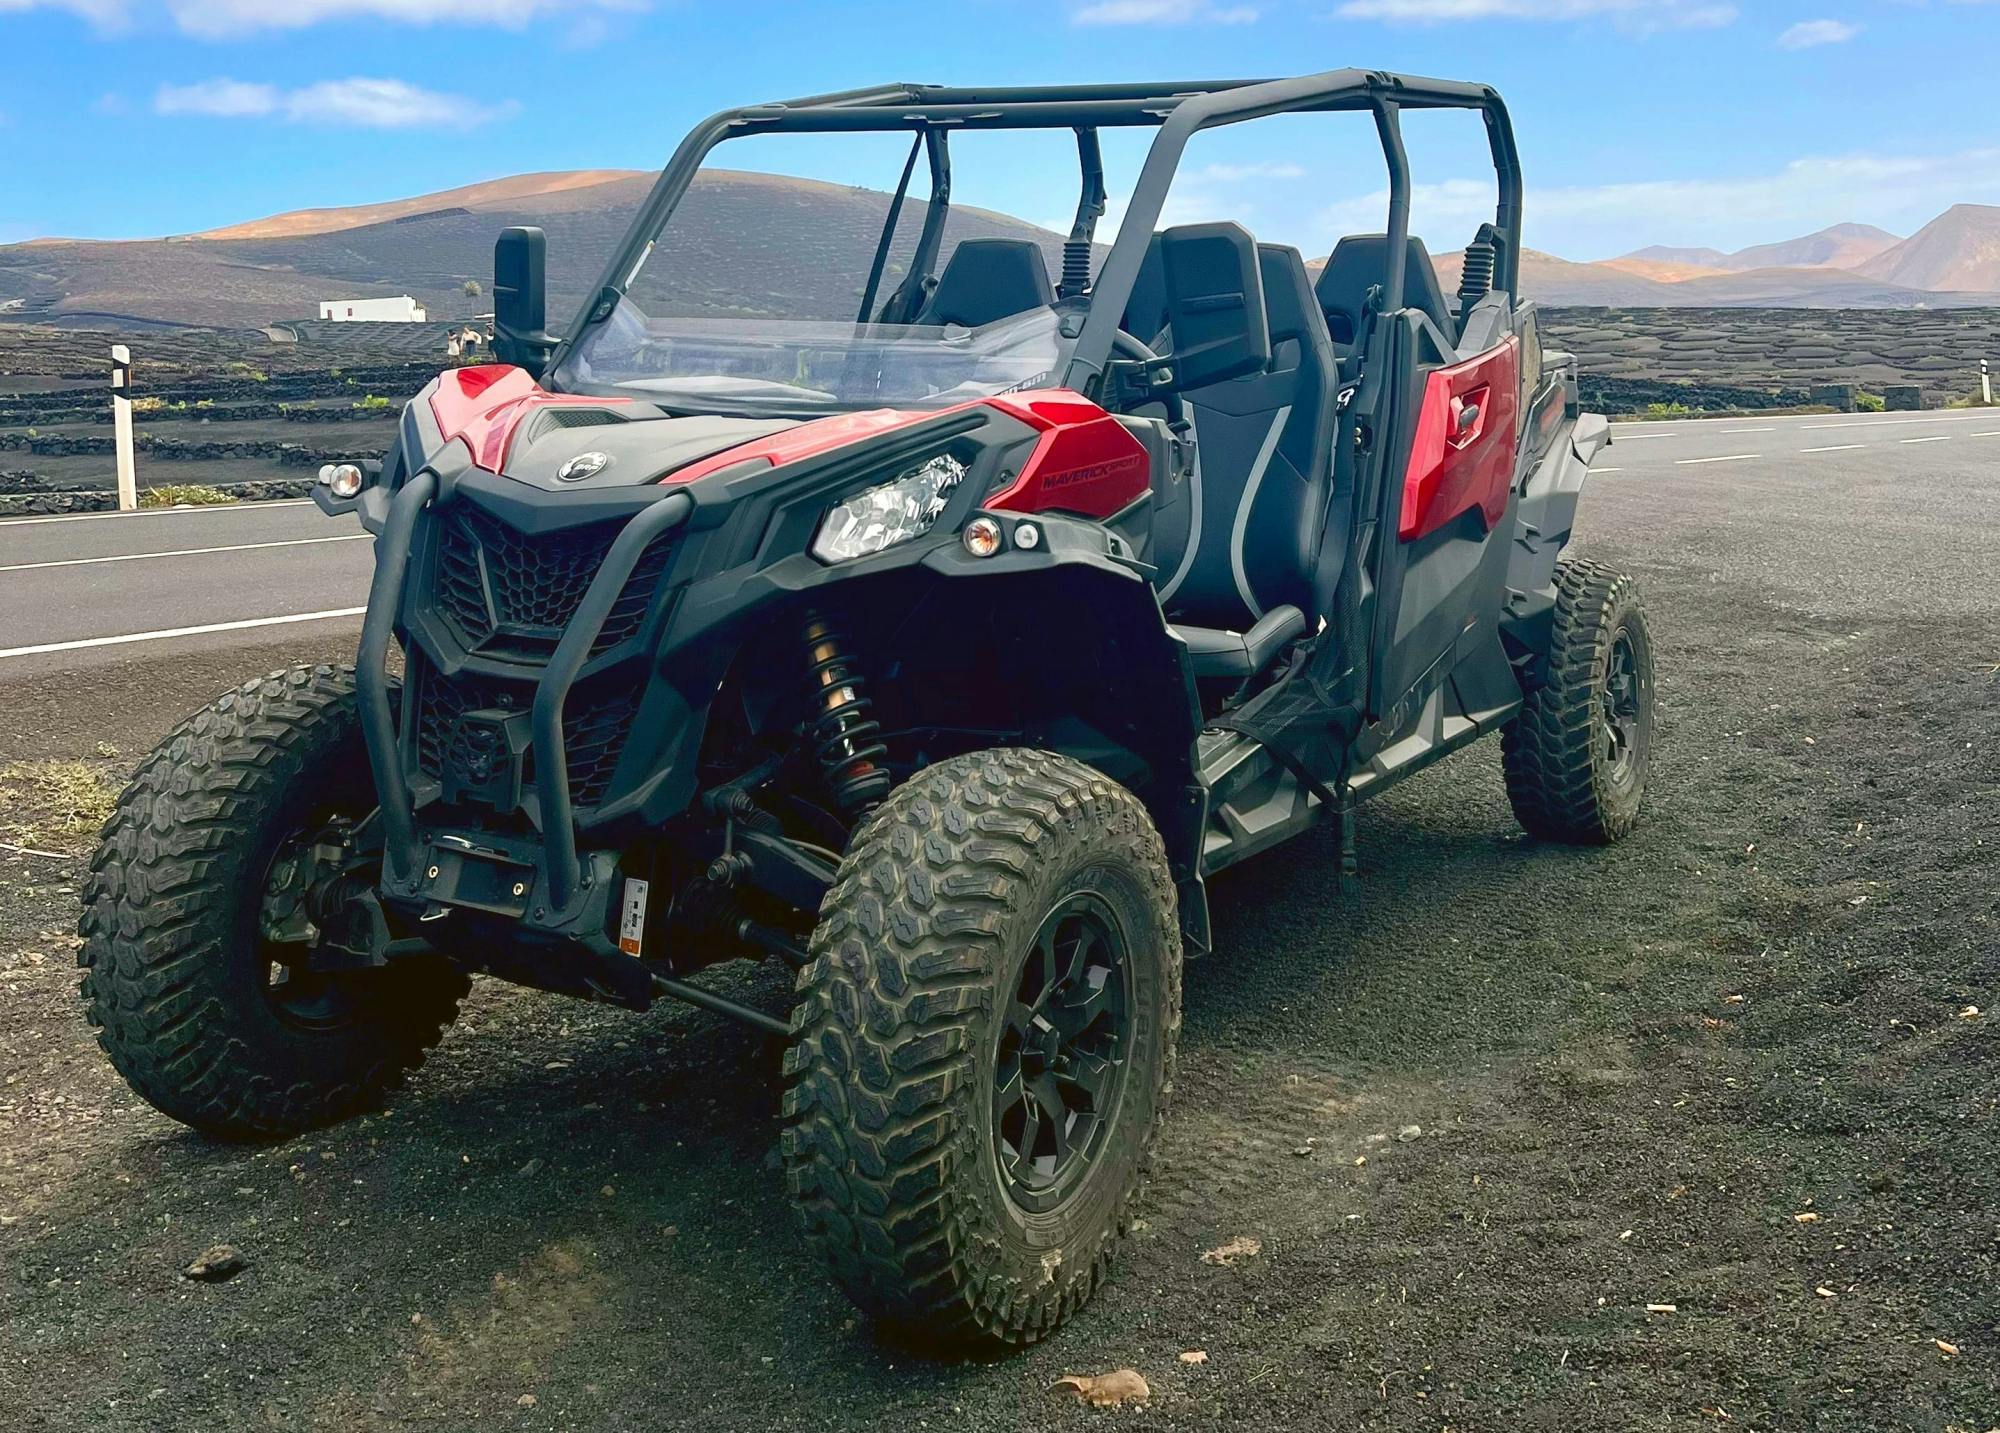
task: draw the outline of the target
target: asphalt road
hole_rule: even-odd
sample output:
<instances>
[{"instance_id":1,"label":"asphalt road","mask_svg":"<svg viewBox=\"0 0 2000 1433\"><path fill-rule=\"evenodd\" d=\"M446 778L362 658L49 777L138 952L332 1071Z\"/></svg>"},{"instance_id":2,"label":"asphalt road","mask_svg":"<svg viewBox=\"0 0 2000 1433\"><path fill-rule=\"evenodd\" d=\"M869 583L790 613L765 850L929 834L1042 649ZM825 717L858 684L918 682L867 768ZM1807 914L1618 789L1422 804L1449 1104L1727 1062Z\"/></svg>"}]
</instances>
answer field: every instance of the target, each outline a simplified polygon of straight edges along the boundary
<instances>
[{"instance_id":1,"label":"asphalt road","mask_svg":"<svg viewBox=\"0 0 2000 1433\"><path fill-rule=\"evenodd\" d=\"M1642 581L1658 646L1661 730L1645 820L1607 851L1556 849L1520 835L1488 742L1391 791L1362 815L1360 896L1340 896L1324 830L1223 875L1214 885L1216 954L1188 969L1181 1065L1141 1223L1100 1297L1046 1345L991 1365L937 1365L875 1335L829 1287L794 1235L775 1155L778 1055L752 1034L675 1005L640 1016L478 983L466 1014L387 1112L267 1148L213 1146L135 1101L78 1018L69 938L82 862L0 854L0 1409L26 1430L260 1428L875 1430L892 1429L1504 1429L1986 1430L2000 1420L2000 883L1993 842L2000 785L2000 421L1983 414L1622 426L1582 504L1577 546ZM366 542L26 568L20 564L237 545L216 535L248 523L262 542L331 533L302 510L0 527L0 649L139 635L145 640L0 658L0 754L135 758L182 714L247 673L353 650L352 618L163 637L158 630L358 606ZM1055 1380L1124 1366L1147 1376L1154 1401L1138 1416L1079 1408ZM242 1247L251 1267L225 1285L191 1284L179 1269L215 1240ZM787 1002L778 973L725 970L703 976L775 1012ZM81 610L91 592L122 594L124 627ZM1247 1235L1261 1252L1221 1267L1201 1253Z\"/></svg>"},{"instance_id":2,"label":"asphalt road","mask_svg":"<svg viewBox=\"0 0 2000 1433\"><path fill-rule=\"evenodd\" d=\"M356 609L364 605L371 558L369 545L352 520L326 518L308 502L0 521L0 681L126 663L162 652L202 654L268 646L285 627L311 626L314 641L359 631ZM1950 480L1953 471L2000 458L2000 414L1960 412L1622 424L1596 470L1607 479L1683 482L1707 477L1788 483Z\"/></svg>"}]
</instances>

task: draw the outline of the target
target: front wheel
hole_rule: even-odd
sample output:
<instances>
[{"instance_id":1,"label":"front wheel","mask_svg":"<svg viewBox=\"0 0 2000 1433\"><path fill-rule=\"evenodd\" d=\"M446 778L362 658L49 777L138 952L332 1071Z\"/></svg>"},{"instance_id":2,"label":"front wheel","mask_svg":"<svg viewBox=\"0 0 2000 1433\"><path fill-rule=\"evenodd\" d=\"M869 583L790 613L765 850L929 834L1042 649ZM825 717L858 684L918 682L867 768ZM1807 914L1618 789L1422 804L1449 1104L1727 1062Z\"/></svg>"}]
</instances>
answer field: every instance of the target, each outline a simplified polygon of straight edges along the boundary
<instances>
[{"instance_id":1,"label":"front wheel","mask_svg":"<svg viewBox=\"0 0 2000 1433\"><path fill-rule=\"evenodd\" d=\"M205 1133L228 1138L276 1138L370 1108L436 1043L468 988L466 976L437 956L400 959L383 968L330 971L315 968L309 887L324 853L358 828L375 806L361 734L352 668L323 666L278 672L232 691L182 725L141 765L107 826L83 894L82 994L104 1051L135 1091L161 1111Z\"/></svg>"},{"instance_id":2,"label":"front wheel","mask_svg":"<svg viewBox=\"0 0 2000 1433\"><path fill-rule=\"evenodd\" d=\"M1066 757L1002 748L956 758L925 770L896 791L857 833L823 908L800 985L787 1064L785 1166L807 1239L860 1307L932 1345L961 1348L1023 1345L1044 1336L1082 1305L1104 1277L1127 1220L1169 1087L1180 1017L1180 946L1176 893L1161 840L1139 800L1103 775Z\"/></svg>"},{"instance_id":3,"label":"front wheel","mask_svg":"<svg viewBox=\"0 0 2000 1433\"><path fill-rule=\"evenodd\" d=\"M1644 608L1635 580L1601 563L1577 560L1559 563L1545 682L1529 695L1524 709L1503 731L1503 762L1507 788L1516 816L1530 835L1578 844L1604 844L1624 838L1637 822L1650 768L1654 726L1654 651Z\"/></svg>"}]
</instances>

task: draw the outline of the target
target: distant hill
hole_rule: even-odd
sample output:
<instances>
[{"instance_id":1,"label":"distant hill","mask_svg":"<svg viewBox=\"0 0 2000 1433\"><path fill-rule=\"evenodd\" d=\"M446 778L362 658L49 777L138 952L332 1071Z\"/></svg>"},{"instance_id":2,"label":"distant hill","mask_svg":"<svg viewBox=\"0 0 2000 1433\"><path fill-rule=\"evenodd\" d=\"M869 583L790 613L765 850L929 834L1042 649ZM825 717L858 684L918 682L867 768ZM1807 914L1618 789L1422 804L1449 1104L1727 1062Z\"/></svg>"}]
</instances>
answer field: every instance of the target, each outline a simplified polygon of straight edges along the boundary
<instances>
[{"instance_id":1,"label":"distant hill","mask_svg":"<svg viewBox=\"0 0 2000 1433\"><path fill-rule=\"evenodd\" d=\"M1648 263L1710 270L1726 268L1730 255L1716 249L1661 246L1649 246L1622 257L1626 259Z\"/></svg>"},{"instance_id":2,"label":"distant hill","mask_svg":"<svg viewBox=\"0 0 2000 1433\"><path fill-rule=\"evenodd\" d=\"M1867 224L1843 223L1797 239L1747 248L1728 256L1720 267L1741 272L1765 269L1814 267L1853 270L1901 242L1898 236Z\"/></svg>"},{"instance_id":3,"label":"distant hill","mask_svg":"<svg viewBox=\"0 0 2000 1433\"><path fill-rule=\"evenodd\" d=\"M551 320L565 324L594 282L656 177L644 171L594 169L523 174L376 204L296 210L187 236L137 241L39 240L0 248L0 320L79 325L253 327L312 316L325 299L413 294L437 320L465 319L490 308L490 296L465 293L467 281L490 282L492 240L506 224L537 224L549 234ZM1597 263L1577 263L1533 250L1524 255L1524 291L1551 306L1676 307L1914 308L2000 305L2000 209L1962 204L1905 241L1867 224L1842 224L1802 237L1736 251L1658 246ZM856 254L870 253L886 215L888 195L860 187L729 170L704 170L674 224L672 246L652 256L645 279L669 282L677 309L707 314L835 314L851 311L858 286ZM1003 214L956 207L949 237L1026 237L1043 246L1052 273L1059 272L1061 236ZM895 283L915 229L907 212L886 282ZM1438 261L1447 288L1457 285L1457 257L1443 254Z\"/></svg>"},{"instance_id":4,"label":"distant hill","mask_svg":"<svg viewBox=\"0 0 2000 1433\"><path fill-rule=\"evenodd\" d=\"M1859 272L1871 278L1906 286L1929 289L2000 289L2000 207L1961 204L1952 208L1911 237L1860 266Z\"/></svg>"},{"instance_id":5,"label":"distant hill","mask_svg":"<svg viewBox=\"0 0 2000 1433\"><path fill-rule=\"evenodd\" d=\"M626 201L624 190L611 187L619 181L652 181L648 172L629 170L576 170L524 174L395 201L336 208L298 210L188 236L204 240L267 239L331 233L443 210L489 211L516 208L542 200L541 208L560 203L554 196L570 194L573 198ZM582 190L593 191L593 195L575 195Z\"/></svg>"},{"instance_id":6,"label":"distant hill","mask_svg":"<svg viewBox=\"0 0 2000 1433\"><path fill-rule=\"evenodd\" d=\"M580 171L523 176L359 208L304 210L186 237L137 241L42 241L0 247L0 317L45 322L126 322L249 328L314 315L321 299L413 294L435 318L464 318L491 308L490 297L464 294L465 282L490 283L493 240L507 224L537 224L548 234L550 320L565 324L596 280L656 176L633 171ZM697 312L752 314L833 312L852 304L860 264L827 260L871 253L886 216L889 195L859 187L737 171L704 170L675 218L672 250L654 254L647 275L669 275ZM1052 275L1060 271L1061 236L1002 214L956 205L946 241L971 237L1026 237L1044 246ZM897 251L907 254L915 226L906 214Z\"/></svg>"}]
</instances>

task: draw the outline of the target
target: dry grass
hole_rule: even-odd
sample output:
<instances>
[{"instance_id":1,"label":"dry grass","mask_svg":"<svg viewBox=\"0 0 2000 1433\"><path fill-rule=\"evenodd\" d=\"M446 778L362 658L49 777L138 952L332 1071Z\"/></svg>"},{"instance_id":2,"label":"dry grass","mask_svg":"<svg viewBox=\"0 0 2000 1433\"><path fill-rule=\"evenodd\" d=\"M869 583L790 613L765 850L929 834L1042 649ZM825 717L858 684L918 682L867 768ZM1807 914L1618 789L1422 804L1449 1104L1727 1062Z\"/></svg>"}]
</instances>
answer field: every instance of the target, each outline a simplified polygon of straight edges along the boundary
<instances>
[{"instance_id":1,"label":"dry grass","mask_svg":"<svg viewBox=\"0 0 2000 1433\"><path fill-rule=\"evenodd\" d=\"M47 760L14 763L0 768L0 839L27 847L78 849L103 826L112 813L118 793L107 770L100 764L79 760Z\"/></svg>"}]
</instances>

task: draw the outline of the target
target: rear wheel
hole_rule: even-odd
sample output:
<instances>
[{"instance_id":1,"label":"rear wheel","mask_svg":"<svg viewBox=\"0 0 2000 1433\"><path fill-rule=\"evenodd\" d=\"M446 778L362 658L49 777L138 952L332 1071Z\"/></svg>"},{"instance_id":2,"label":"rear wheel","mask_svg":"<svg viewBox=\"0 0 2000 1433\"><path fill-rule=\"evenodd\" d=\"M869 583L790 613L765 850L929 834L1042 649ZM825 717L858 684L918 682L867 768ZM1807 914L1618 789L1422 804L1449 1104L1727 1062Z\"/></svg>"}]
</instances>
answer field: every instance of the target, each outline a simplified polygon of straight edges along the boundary
<instances>
[{"instance_id":1,"label":"rear wheel","mask_svg":"<svg viewBox=\"0 0 2000 1433\"><path fill-rule=\"evenodd\" d=\"M1503 731L1503 761L1509 798L1523 827L1537 837L1580 844L1604 844L1623 838L1637 822L1649 771L1654 723L1654 658L1646 616L1635 580L1599 563L1579 560L1559 563L1556 576L1557 595L1545 683L1529 695L1524 711Z\"/></svg>"},{"instance_id":2,"label":"rear wheel","mask_svg":"<svg viewBox=\"0 0 2000 1433\"><path fill-rule=\"evenodd\" d=\"M958 1347L1025 1345L1052 1330L1086 1301L1106 1272L1140 1182L1169 1083L1179 1022L1180 948L1175 887L1159 836L1137 798L1096 771L1050 753L1005 748L953 759L926 770L894 793L857 833L822 910L794 1019L795 1042L787 1058L785 1162L807 1237L857 1304L929 1344Z\"/></svg>"},{"instance_id":3,"label":"rear wheel","mask_svg":"<svg viewBox=\"0 0 2000 1433\"><path fill-rule=\"evenodd\" d=\"M375 969L321 970L312 959L312 888L346 863L343 845L375 806L361 737L351 668L299 667L248 683L185 722L141 766L108 824L84 891L82 994L103 1048L133 1088L160 1111L209 1134L236 1138L279 1137L372 1107L436 1043L469 986L465 976L440 958L421 955ZM351 878L373 883L364 861Z\"/></svg>"}]
</instances>

